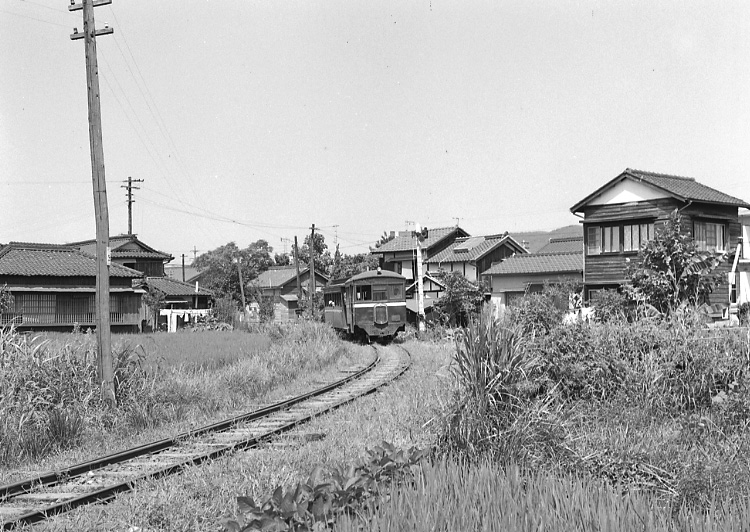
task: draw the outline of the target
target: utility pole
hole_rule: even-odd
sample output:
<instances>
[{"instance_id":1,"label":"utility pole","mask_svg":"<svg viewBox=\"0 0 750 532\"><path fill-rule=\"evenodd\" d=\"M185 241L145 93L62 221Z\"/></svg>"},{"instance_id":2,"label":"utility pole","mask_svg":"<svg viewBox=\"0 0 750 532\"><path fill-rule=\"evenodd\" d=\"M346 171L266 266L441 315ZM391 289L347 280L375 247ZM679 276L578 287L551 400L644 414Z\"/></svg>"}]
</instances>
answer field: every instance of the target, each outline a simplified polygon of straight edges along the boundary
<instances>
[{"instance_id":1,"label":"utility pole","mask_svg":"<svg viewBox=\"0 0 750 532\"><path fill-rule=\"evenodd\" d=\"M417 273L417 292L418 314L417 319L418 325L418 329L420 333L425 331L425 322L424 299L422 264L422 249L421 247L422 231L419 223L415 223L416 251Z\"/></svg>"},{"instance_id":2,"label":"utility pole","mask_svg":"<svg viewBox=\"0 0 750 532\"><path fill-rule=\"evenodd\" d=\"M316 290L316 285L314 263L314 248L315 224L312 224L311 229L311 236L309 248L310 254L309 261L310 279L309 283L310 289L310 304L313 320L315 320L317 315L314 303L314 298Z\"/></svg>"},{"instance_id":3,"label":"utility pole","mask_svg":"<svg viewBox=\"0 0 750 532\"><path fill-rule=\"evenodd\" d=\"M300 272L299 262L298 245L297 237L295 234L294 241L294 255L296 270L296 280L298 300L298 305L302 300L302 290Z\"/></svg>"},{"instance_id":4,"label":"utility pole","mask_svg":"<svg viewBox=\"0 0 750 532\"><path fill-rule=\"evenodd\" d=\"M243 317L246 311L246 302L242 275L241 266L242 257L241 256L234 259L237 264L241 293L243 309Z\"/></svg>"},{"instance_id":5,"label":"utility pole","mask_svg":"<svg viewBox=\"0 0 750 532\"><path fill-rule=\"evenodd\" d=\"M103 401L112 407L116 404L114 389L111 344L110 315L109 266L111 260L109 245L109 223L103 151L99 84L96 45L96 37L113 33L113 29L106 27L102 30L95 30L94 7L110 4L112 0L83 0L82 4L77 5L71 0L69 11L83 10L83 34L79 34L76 27L70 38L74 40L83 38L85 42L85 50L88 102L88 114L93 190L96 225L96 253L97 263L96 286L96 328L98 359L98 375L101 385L101 393Z\"/></svg>"},{"instance_id":6,"label":"utility pole","mask_svg":"<svg viewBox=\"0 0 750 532\"><path fill-rule=\"evenodd\" d=\"M185 282L185 254L183 254L181 255L182 261L182 282Z\"/></svg>"},{"instance_id":7,"label":"utility pole","mask_svg":"<svg viewBox=\"0 0 750 532\"><path fill-rule=\"evenodd\" d=\"M288 254L287 253L287 244L291 242L292 241L288 238L281 237L281 241L284 247L284 255Z\"/></svg>"},{"instance_id":8,"label":"utility pole","mask_svg":"<svg viewBox=\"0 0 750 532\"><path fill-rule=\"evenodd\" d=\"M195 246L194 247L192 251L194 257L193 261L194 263L197 258L197 253L202 250L197 250Z\"/></svg>"},{"instance_id":9,"label":"utility pole","mask_svg":"<svg viewBox=\"0 0 750 532\"><path fill-rule=\"evenodd\" d=\"M337 244L337 232L339 225L337 224L335 225L333 225L335 233L334 234L334 246L338 245Z\"/></svg>"},{"instance_id":10,"label":"utility pole","mask_svg":"<svg viewBox=\"0 0 750 532\"><path fill-rule=\"evenodd\" d=\"M133 183L142 183L144 179L138 179L134 180L129 176L127 180L126 185L121 185L121 189L122 188L128 189L126 195L127 199L126 201L128 205L128 234L131 235L133 234L132 227L132 205L135 201L133 198L132 190L138 190L141 188L133 185Z\"/></svg>"}]
</instances>

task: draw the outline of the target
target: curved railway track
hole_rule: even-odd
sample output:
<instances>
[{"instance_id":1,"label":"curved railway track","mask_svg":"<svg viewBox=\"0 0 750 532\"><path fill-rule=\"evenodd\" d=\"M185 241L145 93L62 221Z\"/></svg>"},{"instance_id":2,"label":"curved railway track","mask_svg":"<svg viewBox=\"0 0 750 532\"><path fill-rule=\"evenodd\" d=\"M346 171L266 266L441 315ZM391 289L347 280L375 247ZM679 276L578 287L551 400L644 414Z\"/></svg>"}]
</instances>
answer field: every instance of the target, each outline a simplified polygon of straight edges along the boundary
<instances>
[{"instance_id":1,"label":"curved railway track","mask_svg":"<svg viewBox=\"0 0 750 532\"><path fill-rule=\"evenodd\" d=\"M189 466L198 464L238 450L255 447L298 425L376 390L400 376L411 365L407 350L397 346L373 348L379 356L369 365L343 371L350 375L318 389L248 413L165 439L99 458L58 471L48 473L0 487L0 518L1 530L11 530L21 525L35 523L83 505L112 500L117 494L129 491L138 481L161 477L176 473Z\"/></svg>"}]
</instances>

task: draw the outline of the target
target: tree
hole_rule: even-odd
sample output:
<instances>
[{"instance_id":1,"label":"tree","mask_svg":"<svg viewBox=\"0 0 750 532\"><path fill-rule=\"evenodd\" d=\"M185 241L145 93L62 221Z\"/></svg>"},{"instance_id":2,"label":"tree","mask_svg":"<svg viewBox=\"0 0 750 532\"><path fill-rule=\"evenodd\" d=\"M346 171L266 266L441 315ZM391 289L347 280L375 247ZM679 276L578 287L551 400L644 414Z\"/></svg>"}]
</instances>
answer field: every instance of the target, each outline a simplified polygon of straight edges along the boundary
<instances>
[{"instance_id":1,"label":"tree","mask_svg":"<svg viewBox=\"0 0 750 532\"><path fill-rule=\"evenodd\" d=\"M376 270L378 266L378 258L368 253L363 253L352 255L341 254L337 245L332 265L329 274L332 279L338 279L347 278L351 276L371 270Z\"/></svg>"},{"instance_id":2,"label":"tree","mask_svg":"<svg viewBox=\"0 0 750 532\"><path fill-rule=\"evenodd\" d=\"M12 312L14 308L14 298L12 294L7 289L7 285L3 285L5 286L0 287L0 314L6 312Z\"/></svg>"},{"instance_id":3,"label":"tree","mask_svg":"<svg viewBox=\"0 0 750 532\"><path fill-rule=\"evenodd\" d=\"M152 313L153 323L153 330L157 330L159 322L159 312L164 306L166 297L164 293L159 290L152 288L148 288L146 294L143 295L143 301Z\"/></svg>"},{"instance_id":4,"label":"tree","mask_svg":"<svg viewBox=\"0 0 750 532\"><path fill-rule=\"evenodd\" d=\"M203 281L207 288L215 291L218 296L229 296L236 301L241 301L241 293L237 259L242 272L242 280L246 284L275 263L272 255L273 249L266 240L260 239L241 250L233 241L225 245L198 256L194 263L195 267L203 271Z\"/></svg>"},{"instance_id":5,"label":"tree","mask_svg":"<svg viewBox=\"0 0 750 532\"><path fill-rule=\"evenodd\" d=\"M287 266L292 264L292 261L290 255L285 253L280 254L276 253L274 256L274 261L275 265L280 266Z\"/></svg>"},{"instance_id":6,"label":"tree","mask_svg":"<svg viewBox=\"0 0 750 532\"><path fill-rule=\"evenodd\" d=\"M486 288L482 283L472 283L456 270L449 272L438 272L437 277L445 286L444 292L434 305L435 310L444 322L454 325L466 326L469 322L471 317L476 316L481 310L484 299Z\"/></svg>"},{"instance_id":7,"label":"tree","mask_svg":"<svg viewBox=\"0 0 750 532\"><path fill-rule=\"evenodd\" d=\"M375 249L379 248L386 243L394 239L395 239L395 232L388 234L385 230L380 238L375 244Z\"/></svg>"},{"instance_id":8,"label":"tree","mask_svg":"<svg viewBox=\"0 0 750 532\"><path fill-rule=\"evenodd\" d=\"M681 216L676 209L671 214L664 226L656 231L655 238L647 243L639 252L636 264L629 267L626 274L629 281L625 288L630 298L639 301L644 301L663 313L669 314L683 304L697 305L705 302L718 281L718 276L713 273L717 266L726 259L726 255L699 250L692 237L681 232Z\"/></svg>"},{"instance_id":9,"label":"tree","mask_svg":"<svg viewBox=\"0 0 750 532\"><path fill-rule=\"evenodd\" d=\"M320 232L316 232L315 235L313 248L316 270L328 272L333 262L332 258L324 237ZM298 254L301 265L308 265L310 257L310 235L307 235L302 246L300 246Z\"/></svg>"}]
</instances>

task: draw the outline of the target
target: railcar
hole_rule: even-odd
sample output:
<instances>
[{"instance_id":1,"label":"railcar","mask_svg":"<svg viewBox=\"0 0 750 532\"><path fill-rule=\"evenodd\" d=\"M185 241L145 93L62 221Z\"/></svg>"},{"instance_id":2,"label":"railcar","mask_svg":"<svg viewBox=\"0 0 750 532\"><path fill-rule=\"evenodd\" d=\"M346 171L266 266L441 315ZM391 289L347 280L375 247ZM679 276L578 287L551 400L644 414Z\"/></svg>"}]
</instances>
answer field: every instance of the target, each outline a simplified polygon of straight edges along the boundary
<instances>
[{"instance_id":1,"label":"railcar","mask_svg":"<svg viewBox=\"0 0 750 532\"><path fill-rule=\"evenodd\" d=\"M365 340L373 339L387 342L405 329L406 323L405 278L397 273L380 269L361 273L348 278L334 281L323 289L325 308L325 321L334 328L348 335Z\"/></svg>"}]
</instances>

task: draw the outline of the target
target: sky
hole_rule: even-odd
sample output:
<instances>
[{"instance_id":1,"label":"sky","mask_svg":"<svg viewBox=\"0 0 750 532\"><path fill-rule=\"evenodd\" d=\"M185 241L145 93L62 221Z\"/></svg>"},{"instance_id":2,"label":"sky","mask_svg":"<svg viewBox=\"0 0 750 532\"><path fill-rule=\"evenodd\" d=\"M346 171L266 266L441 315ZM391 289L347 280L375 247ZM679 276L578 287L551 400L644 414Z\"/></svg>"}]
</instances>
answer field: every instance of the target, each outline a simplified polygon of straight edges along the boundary
<instances>
[{"instance_id":1,"label":"sky","mask_svg":"<svg viewBox=\"0 0 750 532\"><path fill-rule=\"evenodd\" d=\"M290 251L294 235L303 240L314 223L332 250L336 242L344 254L364 252L386 231L459 225L473 235L551 229L580 222L568 209L627 168L687 176L748 202L750 194L750 4L744 2L652 1L295 0L117 0L95 9L96 27L111 26L115 34L97 38L104 154L111 235L128 232L124 179L142 179L134 193L133 230L144 243L175 256L174 264L232 241L243 247L263 238L278 252ZM83 40L69 40L74 27L83 28L81 11L69 12L64 0L0 0L0 241L64 243L95 237Z\"/></svg>"}]
</instances>

